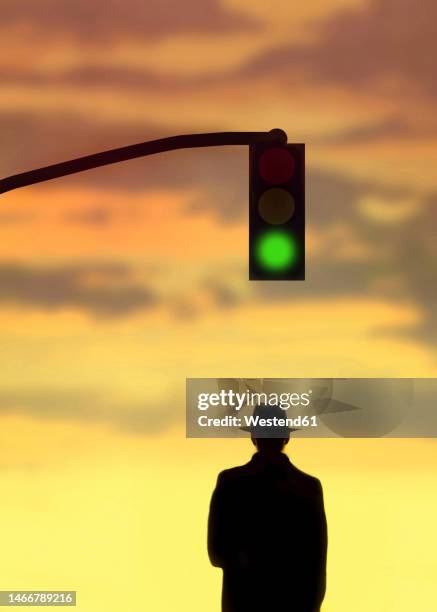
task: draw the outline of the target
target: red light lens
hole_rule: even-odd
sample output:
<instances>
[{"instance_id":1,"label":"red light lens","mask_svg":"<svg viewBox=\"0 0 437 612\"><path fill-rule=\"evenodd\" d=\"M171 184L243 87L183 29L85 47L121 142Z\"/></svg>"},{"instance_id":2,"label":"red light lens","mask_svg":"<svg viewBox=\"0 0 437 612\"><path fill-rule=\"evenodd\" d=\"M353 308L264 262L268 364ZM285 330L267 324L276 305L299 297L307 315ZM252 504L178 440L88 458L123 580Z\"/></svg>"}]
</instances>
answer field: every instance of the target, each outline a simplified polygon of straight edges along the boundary
<instances>
[{"instance_id":1,"label":"red light lens","mask_svg":"<svg viewBox=\"0 0 437 612\"><path fill-rule=\"evenodd\" d=\"M262 178L272 184L279 184L287 182L293 175L295 170L295 161L290 152L286 149L278 147L272 147L274 148L267 149L261 156L259 160L259 173Z\"/></svg>"}]
</instances>

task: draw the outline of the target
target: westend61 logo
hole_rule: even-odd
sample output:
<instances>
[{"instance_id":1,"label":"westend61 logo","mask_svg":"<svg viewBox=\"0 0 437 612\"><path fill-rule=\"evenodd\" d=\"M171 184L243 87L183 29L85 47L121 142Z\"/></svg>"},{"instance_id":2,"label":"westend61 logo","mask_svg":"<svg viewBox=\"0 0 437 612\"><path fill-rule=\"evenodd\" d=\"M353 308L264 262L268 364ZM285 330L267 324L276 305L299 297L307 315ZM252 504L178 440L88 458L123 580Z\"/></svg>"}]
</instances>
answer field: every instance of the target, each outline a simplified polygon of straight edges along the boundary
<instances>
[{"instance_id":1,"label":"westend61 logo","mask_svg":"<svg viewBox=\"0 0 437 612\"><path fill-rule=\"evenodd\" d=\"M306 407L310 405L312 390L301 393L271 393L247 391L240 393L233 390L222 390L218 393L202 393L198 394L197 406L199 410L205 411L212 407L217 407L232 408L237 411L241 410L244 406L254 406L261 405L278 406L285 411L290 408L301 407Z\"/></svg>"}]
</instances>

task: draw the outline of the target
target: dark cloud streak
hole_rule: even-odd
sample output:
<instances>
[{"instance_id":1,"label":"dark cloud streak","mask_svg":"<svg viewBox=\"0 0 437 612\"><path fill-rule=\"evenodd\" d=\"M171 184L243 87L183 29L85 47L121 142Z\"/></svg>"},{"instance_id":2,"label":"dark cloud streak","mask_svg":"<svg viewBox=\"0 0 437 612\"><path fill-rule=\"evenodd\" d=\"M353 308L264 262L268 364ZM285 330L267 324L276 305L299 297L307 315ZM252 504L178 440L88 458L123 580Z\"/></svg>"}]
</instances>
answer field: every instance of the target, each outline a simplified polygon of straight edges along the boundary
<instances>
[{"instance_id":1,"label":"dark cloud streak","mask_svg":"<svg viewBox=\"0 0 437 612\"><path fill-rule=\"evenodd\" d=\"M145 396L143 401L118 398L114 400L114 394L107 391L93 389L75 388L37 387L24 390L12 388L0 390L0 414L19 413L30 415L34 418L51 420L56 419L80 422L90 422L106 424L130 433L143 434L157 434L178 421L182 421L184 401L184 397L177 397L173 391L169 393L166 402L150 402Z\"/></svg>"},{"instance_id":2,"label":"dark cloud streak","mask_svg":"<svg viewBox=\"0 0 437 612\"><path fill-rule=\"evenodd\" d=\"M418 4L415 0L373 0L362 7L338 11L314 26L319 35L314 37L314 42L302 44L291 43L263 53L248 63L239 73L239 78L246 76L258 77L275 75L285 81L290 81L302 79L307 83L340 85L348 89L360 87L371 87L366 93L383 94L411 95L418 94L434 100L437 94L434 60L437 48L437 6L433 0L424 0Z\"/></svg>"},{"instance_id":3,"label":"dark cloud streak","mask_svg":"<svg viewBox=\"0 0 437 612\"><path fill-rule=\"evenodd\" d=\"M151 290L131 280L131 269L123 264L87 264L67 265L49 268L30 266L17 263L1 263L0 268L0 304L31 308L38 308L50 311L58 311L64 308L76 308L93 316L106 318L125 316L137 311L152 308L159 301Z\"/></svg>"},{"instance_id":4,"label":"dark cloud streak","mask_svg":"<svg viewBox=\"0 0 437 612\"><path fill-rule=\"evenodd\" d=\"M215 32L255 27L255 20L246 15L225 9L218 0L185 0L181 2L174 0L82 0L60 2L56 0L23 0L19 2L12 0L1 0L1 27L25 26L38 35L54 38L62 36L70 40L94 42L128 40L145 40L158 38L173 34L200 32Z\"/></svg>"}]
</instances>

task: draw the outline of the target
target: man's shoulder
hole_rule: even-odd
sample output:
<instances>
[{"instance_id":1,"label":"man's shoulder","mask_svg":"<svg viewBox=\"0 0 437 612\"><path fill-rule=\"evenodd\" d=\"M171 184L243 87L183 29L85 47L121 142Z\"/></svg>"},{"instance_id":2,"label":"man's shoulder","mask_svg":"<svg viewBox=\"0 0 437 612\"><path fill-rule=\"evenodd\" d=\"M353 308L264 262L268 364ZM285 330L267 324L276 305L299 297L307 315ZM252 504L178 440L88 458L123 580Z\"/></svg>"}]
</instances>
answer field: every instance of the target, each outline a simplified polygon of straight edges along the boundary
<instances>
[{"instance_id":1,"label":"man's shoulder","mask_svg":"<svg viewBox=\"0 0 437 612\"><path fill-rule=\"evenodd\" d=\"M229 468L224 470L219 473L218 478L218 483L222 483L231 482L247 475L249 471L249 463Z\"/></svg>"},{"instance_id":2,"label":"man's shoulder","mask_svg":"<svg viewBox=\"0 0 437 612\"><path fill-rule=\"evenodd\" d=\"M291 464L292 471L296 478L298 478L305 482L310 486L316 487L316 488L321 486L320 480L316 477L305 472L301 470L295 466Z\"/></svg>"},{"instance_id":3,"label":"man's shoulder","mask_svg":"<svg viewBox=\"0 0 437 612\"><path fill-rule=\"evenodd\" d=\"M292 479L299 483L309 491L316 493L322 492L322 486L320 480L316 477L309 474L292 465Z\"/></svg>"},{"instance_id":4,"label":"man's shoulder","mask_svg":"<svg viewBox=\"0 0 437 612\"><path fill-rule=\"evenodd\" d=\"M254 470L252 462L249 461L248 463L226 469L220 472L218 476L218 484L225 484L239 481L253 475ZM310 490L317 491L321 491L321 483L319 479L301 470L291 463L288 464L286 472L290 479L301 484Z\"/></svg>"}]
</instances>

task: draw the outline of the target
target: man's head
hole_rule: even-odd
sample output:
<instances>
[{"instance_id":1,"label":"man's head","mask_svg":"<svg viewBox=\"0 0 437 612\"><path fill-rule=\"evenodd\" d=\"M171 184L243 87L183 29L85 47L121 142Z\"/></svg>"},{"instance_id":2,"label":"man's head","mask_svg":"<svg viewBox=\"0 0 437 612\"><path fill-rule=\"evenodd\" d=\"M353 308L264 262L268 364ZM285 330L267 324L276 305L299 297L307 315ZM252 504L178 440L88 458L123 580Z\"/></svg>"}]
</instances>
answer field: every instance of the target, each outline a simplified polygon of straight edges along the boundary
<instances>
[{"instance_id":1,"label":"man's head","mask_svg":"<svg viewBox=\"0 0 437 612\"><path fill-rule=\"evenodd\" d=\"M241 427L242 431L250 431L252 442L260 453L265 454L277 454L281 452L289 441L291 433L297 430L286 423L286 414L282 408L278 405L257 405L254 410L251 426Z\"/></svg>"},{"instance_id":2,"label":"man's head","mask_svg":"<svg viewBox=\"0 0 437 612\"><path fill-rule=\"evenodd\" d=\"M258 438L252 435L251 438L252 442L259 452L263 454L276 454L282 452L289 441L289 436L280 438L276 437L272 438Z\"/></svg>"}]
</instances>

